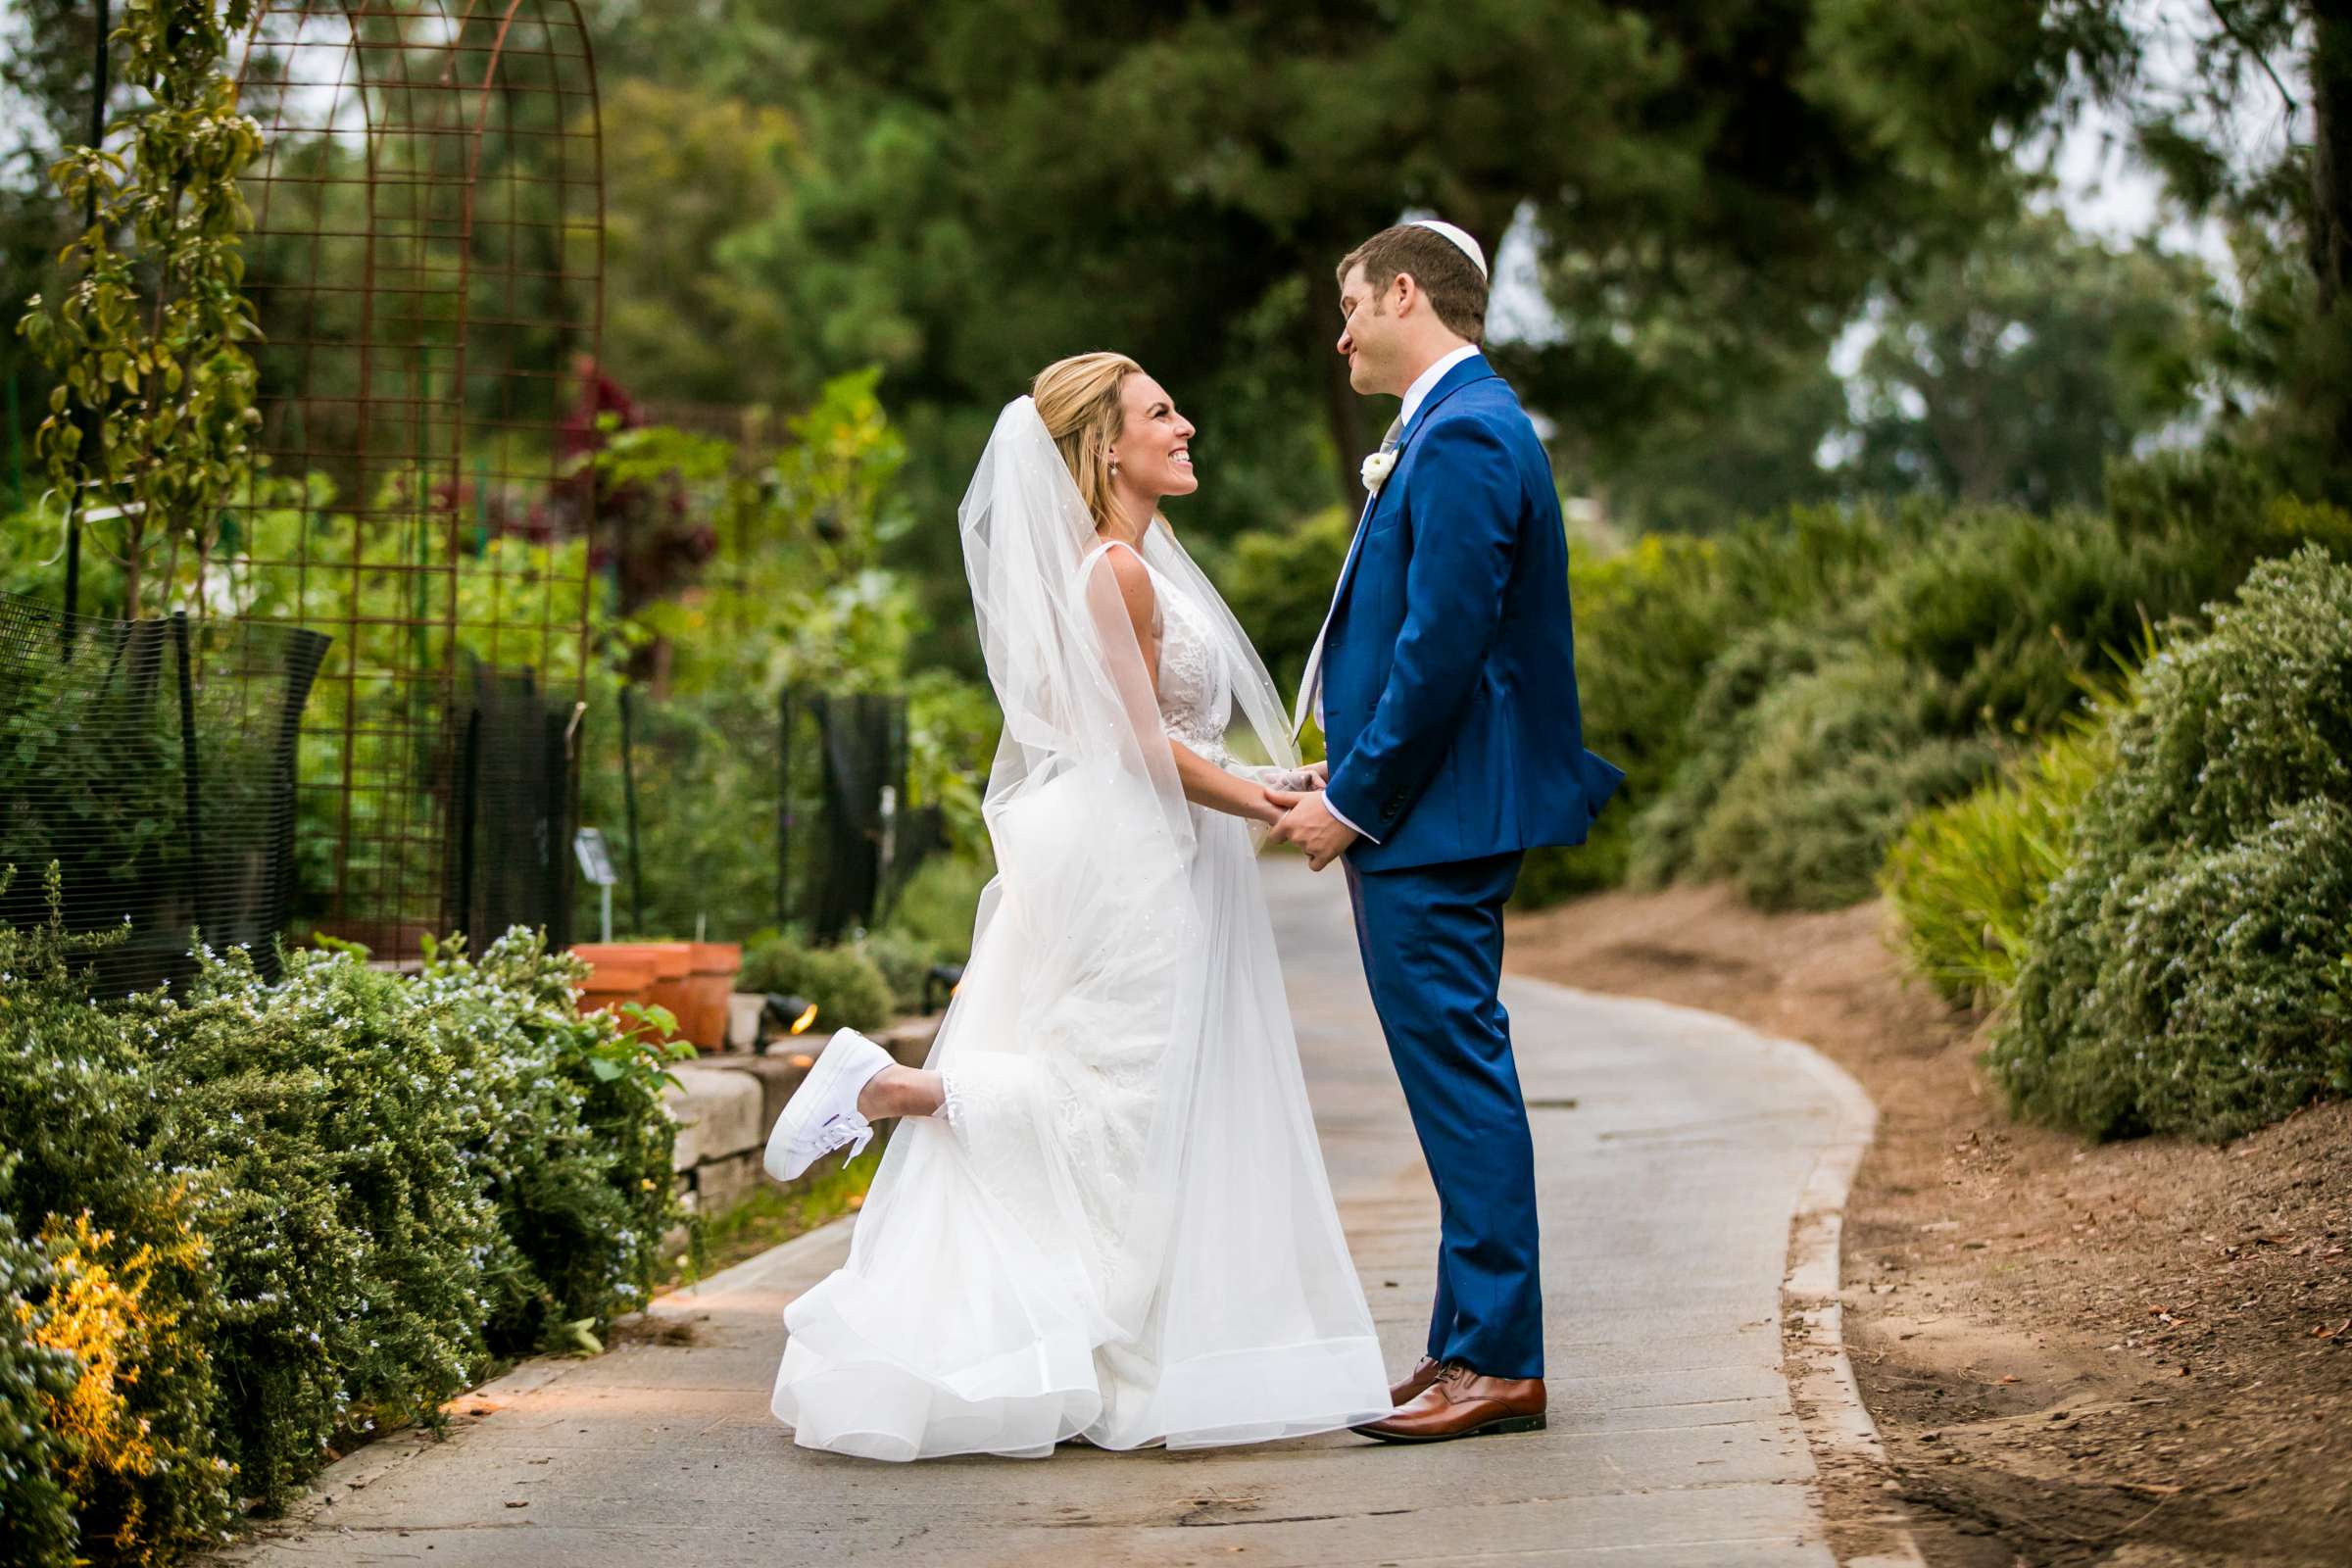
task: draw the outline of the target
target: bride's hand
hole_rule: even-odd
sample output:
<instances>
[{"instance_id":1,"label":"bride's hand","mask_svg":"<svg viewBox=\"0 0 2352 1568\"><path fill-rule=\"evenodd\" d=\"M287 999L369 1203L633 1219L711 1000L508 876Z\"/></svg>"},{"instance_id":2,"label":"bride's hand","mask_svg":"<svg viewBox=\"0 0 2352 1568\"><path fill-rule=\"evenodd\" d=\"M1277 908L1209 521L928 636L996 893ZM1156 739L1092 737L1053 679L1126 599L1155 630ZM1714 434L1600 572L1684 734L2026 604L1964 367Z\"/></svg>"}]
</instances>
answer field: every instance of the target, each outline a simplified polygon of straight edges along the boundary
<instances>
[{"instance_id":1,"label":"bride's hand","mask_svg":"<svg viewBox=\"0 0 2352 1568\"><path fill-rule=\"evenodd\" d=\"M1330 765L1328 760L1320 760L1305 766L1301 771L1308 781L1304 787L1306 791L1318 791L1327 788Z\"/></svg>"},{"instance_id":2,"label":"bride's hand","mask_svg":"<svg viewBox=\"0 0 2352 1568\"><path fill-rule=\"evenodd\" d=\"M1251 814L1270 825L1278 825L1283 816L1301 799L1301 795L1266 785L1260 789L1262 809Z\"/></svg>"}]
</instances>

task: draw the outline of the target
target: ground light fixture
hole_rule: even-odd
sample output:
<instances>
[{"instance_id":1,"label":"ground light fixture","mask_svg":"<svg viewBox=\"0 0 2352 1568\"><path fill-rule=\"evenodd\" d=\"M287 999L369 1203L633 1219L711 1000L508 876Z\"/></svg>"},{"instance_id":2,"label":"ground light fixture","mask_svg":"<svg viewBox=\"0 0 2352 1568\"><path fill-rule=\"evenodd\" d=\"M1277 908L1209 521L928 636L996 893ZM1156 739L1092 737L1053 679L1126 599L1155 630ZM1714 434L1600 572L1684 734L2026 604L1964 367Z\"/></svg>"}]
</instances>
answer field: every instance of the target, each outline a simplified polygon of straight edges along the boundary
<instances>
[{"instance_id":1,"label":"ground light fixture","mask_svg":"<svg viewBox=\"0 0 2352 1568\"><path fill-rule=\"evenodd\" d=\"M756 1054L765 1054L771 1040L775 1035L797 1036L807 1032L816 1021L819 1010L817 1004L797 995L769 993L764 996L753 1049Z\"/></svg>"},{"instance_id":2,"label":"ground light fixture","mask_svg":"<svg viewBox=\"0 0 2352 1568\"><path fill-rule=\"evenodd\" d=\"M933 1001L936 990L943 990L952 998L963 978L964 966L958 963L942 963L933 965L926 974L922 996L924 1011L928 1013L937 1010Z\"/></svg>"}]
</instances>

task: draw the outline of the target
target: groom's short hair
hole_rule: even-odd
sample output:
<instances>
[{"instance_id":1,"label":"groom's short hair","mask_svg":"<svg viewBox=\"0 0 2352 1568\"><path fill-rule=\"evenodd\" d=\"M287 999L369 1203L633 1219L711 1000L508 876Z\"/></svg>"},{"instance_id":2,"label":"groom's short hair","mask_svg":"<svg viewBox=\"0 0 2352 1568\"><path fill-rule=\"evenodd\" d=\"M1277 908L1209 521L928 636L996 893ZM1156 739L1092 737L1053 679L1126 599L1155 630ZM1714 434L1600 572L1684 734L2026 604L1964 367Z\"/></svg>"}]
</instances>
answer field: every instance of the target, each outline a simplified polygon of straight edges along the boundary
<instances>
[{"instance_id":1,"label":"groom's short hair","mask_svg":"<svg viewBox=\"0 0 2352 1568\"><path fill-rule=\"evenodd\" d=\"M1344 286L1350 271L1361 264L1367 283L1377 296L1384 293L1398 273L1410 273L1445 326L1473 345L1483 342L1489 294L1488 278L1456 244L1429 228L1416 224L1399 224L1381 231L1352 250L1340 263L1336 273Z\"/></svg>"}]
</instances>

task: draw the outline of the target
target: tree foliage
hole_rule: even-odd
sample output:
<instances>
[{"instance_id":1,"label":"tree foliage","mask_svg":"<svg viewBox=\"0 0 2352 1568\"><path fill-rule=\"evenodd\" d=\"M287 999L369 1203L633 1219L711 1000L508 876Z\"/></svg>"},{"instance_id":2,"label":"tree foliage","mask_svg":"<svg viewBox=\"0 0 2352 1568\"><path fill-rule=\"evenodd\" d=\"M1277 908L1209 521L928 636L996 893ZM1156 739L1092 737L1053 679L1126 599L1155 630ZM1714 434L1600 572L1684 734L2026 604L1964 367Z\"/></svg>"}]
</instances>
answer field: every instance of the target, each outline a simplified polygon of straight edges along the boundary
<instances>
[{"instance_id":1,"label":"tree foliage","mask_svg":"<svg viewBox=\"0 0 2352 1568\"><path fill-rule=\"evenodd\" d=\"M2095 505L2103 493L2105 462L2193 412L2200 371L2198 315L2212 284L2201 264L2144 241L2122 252L2074 233L2056 214L2030 214L1994 229L1966 256L1931 270L1881 324L1859 367L1856 477L1865 490L1926 488L1974 504L2009 503L2044 511L2063 504Z\"/></svg>"},{"instance_id":2,"label":"tree foliage","mask_svg":"<svg viewBox=\"0 0 2352 1568\"><path fill-rule=\"evenodd\" d=\"M2178 70L2157 29L2165 18L2122 0L2053 0L2053 10L2106 39L2095 75L2101 91L2132 123L2136 152L2164 176L2169 197L2188 216L2220 220L2230 229L2240 271L2238 298L2215 314L2226 334L2214 353L2225 379L2224 435L2263 454L2293 488L2352 497L2352 15L2339 0L2209 0L2210 28L2195 43L2185 83L2167 79Z\"/></svg>"},{"instance_id":3,"label":"tree foliage","mask_svg":"<svg viewBox=\"0 0 2352 1568\"><path fill-rule=\"evenodd\" d=\"M1896 9L1819 0L1659 5L1477 0L1446 7L1245 3L1150 14L1007 0L918 7L905 0L814 0L746 18L806 42L773 92L799 119L806 152L781 199L726 239L722 267L771 281L807 360L795 381L876 362L909 435L918 514L946 515L994 410L1053 357L1111 345L1136 354L1200 419L1204 494L1187 508L1210 534L1357 497L1352 468L1379 417L1348 391L1336 354L1336 258L1411 208L1438 209L1494 246L1525 214L1561 331L1508 348L1509 368L1571 440L1618 441L1676 411L1714 408L1799 350L1818 351L1885 269L1965 233L2004 154L1996 130L2027 124L2062 96L2074 39L2025 0ZM940 528L907 541L916 558L944 566L953 540ZM739 68L712 50L709 70L740 83Z\"/></svg>"}]
</instances>

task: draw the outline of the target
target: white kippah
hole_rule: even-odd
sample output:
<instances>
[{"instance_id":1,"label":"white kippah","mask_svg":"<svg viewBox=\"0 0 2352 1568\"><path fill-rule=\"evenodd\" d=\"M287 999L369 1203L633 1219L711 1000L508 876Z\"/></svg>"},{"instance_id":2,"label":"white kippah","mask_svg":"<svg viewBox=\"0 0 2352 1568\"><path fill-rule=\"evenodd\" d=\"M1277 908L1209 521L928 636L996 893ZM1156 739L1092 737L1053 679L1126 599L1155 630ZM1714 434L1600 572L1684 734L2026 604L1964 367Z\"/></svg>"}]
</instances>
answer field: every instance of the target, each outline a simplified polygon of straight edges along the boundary
<instances>
[{"instance_id":1,"label":"white kippah","mask_svg":"<svg viewBox=\"0 0 2352 1568\"><path fill-rule=\"evenodd\" d=\"M1489 269L1482 249L1476 239L1466 231L1450 223L1436 220L1419 219L1409 220L1413 226L1421 226L1436 232L1459 248L1472 262L1483 277L1489 276Z\"/></svg>"}]
</instances>

